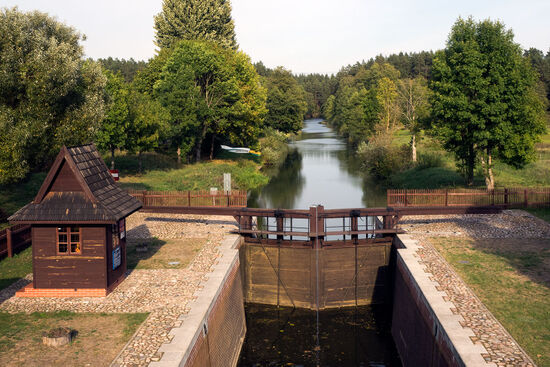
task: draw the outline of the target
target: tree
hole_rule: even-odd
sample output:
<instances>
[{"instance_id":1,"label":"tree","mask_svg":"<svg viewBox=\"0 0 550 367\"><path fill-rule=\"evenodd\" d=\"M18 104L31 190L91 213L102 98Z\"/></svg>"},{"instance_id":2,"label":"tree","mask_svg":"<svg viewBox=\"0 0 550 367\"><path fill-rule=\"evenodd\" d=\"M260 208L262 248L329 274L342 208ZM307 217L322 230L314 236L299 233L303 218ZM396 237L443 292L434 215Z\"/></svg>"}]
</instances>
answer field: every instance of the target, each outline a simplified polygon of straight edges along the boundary
<instances>
[{"instance_id":1,"label":"tree","mask_svg":"<svg viewBox=\"0 0 550 367\"><path fill-rule=\"evenodd\" d=\"M488 189L494 189L493 160L498 159L515 167L521 167L535 158L534 145L539 135L545 131L544 114L541 101L536 92L536 77L527 60L523 58L520 46L513 41L513 33L501 23L488 20L476 22L471 18L466 19L459 18L453 27L444 50L437 53L433 65L433 79L430 86L433 91L431 100L433 126L437 135L441 138L444 148L455 153L460 167L464 169L468 183L473 185L474 171L478 160L482 167Z\"/></svg>"},{"instance_id":2,"label":"tree","mask_svg":"<svg viewBox=\"0 0 550 367\"><path fill-rule=\"evenodd\" d=\"M84 38L72 28L40 12L23 13L14 8L0 10L0 95L0 183L13 182L24 177L30 170L41 170L47 168L62 145L75 145L89 141L95 134L104 114L104 90L106 80L98 63L84 60L83 50L79 43Z\"/></svg>"},{"instance_id":3,"label":"tree","mask_svg":"<svg viewBox=\"0 0 550 367\"><path fill-rule=\"evenodd\" d=\"M283 132L288 133L290 132L295 133L301 130L304 117L307 110L307 104L305 98L305 92L290 72L279 66L271 73L266 82L268 92L267 99L267 105L268 113L266 117L266 125Z\"/></svg>"},{"instance_id":4,"label":"tree","mask_svg":"<svg viewBox=\"0 0 550 367\"><path fill-rule=\"evenodd\" d=\"M379 115L382 126L386 133L390 132L390 127L395 127L399 114L399 106L397 102L398 93L396 85L394 81L384 76L378 82L376 88L376 95L379 106L381 107Z\"/></svg>"},{"instance_id":5,"label":"tree","mask_svg":"<svg viewBox=\"0 0 550 367\"><path fill-rule=\"evenodd\" d=\"M155 16L156 45L160 48L172 48L181 40L202 40L214 42L226 48L236 49L237 47L234 25L231 15L231 5L229 0L163 0L163 5L162 12Z\"/></svg>"},{"instance_id":6,"label":"tree","mask_svg":"<svg viewBox=\"0 0 550 367\"><path fill-rule=\"evenodd\" d=\"M167 127L170 116L168 111L162 106L160 102L145 94L141 93L135 89L130 89L128 96L128 116L127 139L124 147L130 152L138 154L139 171L141 172L142 168L142 153L150 151L158 147L159 141Z\"/></svg>"},{"instance_id":7,"label":"tree","mask_svg":"<svg viewBox=\"0 0 550 367\"><path fill-rule=\"evenodd\" d=\"M130 122L129 99L129 92L120 74L116 75L106 70L107 82L106 89L108 98L107 103L107 111L96 136L95 141L99 149L111 152L111 169L114 169L114 162L115 150L123 148L126 144L127 140L127 130Z\"/></svg>"},{"instance_id":8,"label":"tree","mask_svg":"<svg viewBox=\"0 0 550 367\"><path fill-rule=\"evenodd\" d=\"M171 113L171 135L183 152L188 153L194 147L196 160L200 160L203 143L207 134L224 134L229 142L253 143L257 139L265 112L265 93L259 82L259 78L248 57L242 53L223 48L210 42L192 41L181 41L167 60L159 79L154 88L155 94Z\"/></svg>"},{"instance_id":9,"label":"tree","mask_svg":"<svg viewBox=\"0 0 550 367\"><path fill-rule=\"evenodd\" d=\"M407 78L399 80L398 87L398 98L401 114L401 120L403 124L411 133L411 161L417 162L416 145L416 139L422 128L422 124L429 115L429 90L427 86L427 81L420 76L413 79Z\"/></svg>"}]
</instances>

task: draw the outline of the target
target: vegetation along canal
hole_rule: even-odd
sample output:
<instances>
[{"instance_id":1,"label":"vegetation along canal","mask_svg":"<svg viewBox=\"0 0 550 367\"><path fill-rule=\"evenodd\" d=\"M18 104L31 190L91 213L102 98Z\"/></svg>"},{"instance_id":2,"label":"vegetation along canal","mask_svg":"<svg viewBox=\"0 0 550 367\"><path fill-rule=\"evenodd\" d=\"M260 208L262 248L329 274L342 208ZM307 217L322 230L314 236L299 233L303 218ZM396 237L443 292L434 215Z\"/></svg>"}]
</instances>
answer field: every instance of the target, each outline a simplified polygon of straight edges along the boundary
<instances>
[{"instance_id":1,"label":"vegetation along canal","mask_svg":"<svg viewBox=\"0 0 550 367\"><path fill-rule=\"evenodd\" d=\"M256 366L401 366L390 332L391 305L380 305L337 308L318 312L309 310L253 304L248 303L245 308L247 321L247 335L241 354L240 367ZM305 120L301 136L290 144L291 151L277 174L266 187L252 194L249 205L258 207L307 209L312 205L320 204L328 208L350 208L385 205L385 192L363 180L357 160L348 144L319 119Z\"/></svg>"}]
</instances>

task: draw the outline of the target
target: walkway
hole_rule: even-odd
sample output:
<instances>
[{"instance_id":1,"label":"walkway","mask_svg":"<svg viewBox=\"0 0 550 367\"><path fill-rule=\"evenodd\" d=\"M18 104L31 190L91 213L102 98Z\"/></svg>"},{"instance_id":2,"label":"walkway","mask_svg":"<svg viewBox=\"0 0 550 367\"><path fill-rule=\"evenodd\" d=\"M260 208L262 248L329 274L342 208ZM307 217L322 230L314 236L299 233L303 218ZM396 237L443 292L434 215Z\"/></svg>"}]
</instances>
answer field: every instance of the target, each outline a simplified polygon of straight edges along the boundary
<instances>
[{"instance_id":1,"label":"walkway","mask_svg":"<svg viewBox=\"0 0 550 367\"><path fill-rule=\"evenodd\" d=\"M456 308L451 312L462 315L464 321L461 326L471 328L476 337L471 340L475 344L481 343L489 353L483 356L486 361L496 363L497 366L535 366L530 358L447 262L430 243L429 238L433 237L482 238L518 238L518 242L523 238L550 238L550 224L523 211L517 210L507 210L500 214L492 215L432 216L421 218L406 218L401 222L402 226L414 239L418 240L420 247L417 253L426 268L426 272L433 274L431 279L439 284L438 290L444 291L447 295L446 301L450 301Z\"/></svg>"}]
</instances>

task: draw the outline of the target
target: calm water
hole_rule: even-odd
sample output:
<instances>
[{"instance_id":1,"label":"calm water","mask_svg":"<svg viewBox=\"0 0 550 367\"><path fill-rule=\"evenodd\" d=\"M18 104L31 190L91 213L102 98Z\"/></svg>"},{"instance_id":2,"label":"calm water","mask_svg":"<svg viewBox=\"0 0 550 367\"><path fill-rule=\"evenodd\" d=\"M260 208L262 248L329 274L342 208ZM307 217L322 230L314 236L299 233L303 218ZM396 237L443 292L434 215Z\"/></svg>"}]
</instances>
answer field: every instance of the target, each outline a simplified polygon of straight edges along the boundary
<instances>
[{"instance_id":1,"label":"calm water","mask_svg":"<svg viewBox=\"0 0 550 367\"><path fill-rule=\"evenodd\" d=\"M321 119L305 120L301 137L290 144L291 151L278 173L268 184L259 191L253 193L249 199L249 205L255 207L298 209L306 209L313 205L320 204L328 208L349 208L386 206L385 190L362 178L360 165L353 152L342 138L337 135L334 131L322 123Z\"/></svg>"},{"instance_id":2,"label":"calm water","mask_svg":"<svg viewBox=\"0 0 550 367\"><path fill-rule=\"evenodd\" d=\"M247 335L241 354L240 367L305 366L362 366L369 367L392 366L401 366L394 346L388 333L389 325L386 321L387 306L347 308L319 312L319 344L317 344L317 320L315 311L248 304L246 308L247 322Z\"/></svg>"},{"instance_id":3,"label":"calm water","mask_svg":"<svg viewBox=\"0 0 550 367\"><path fill-rule=\"evenodd\" d=\"M389 318L390 306L354 307L317 312L308 310L261 305L246 304L247 334L241 355L239 367L282 366L359 366L372 367L401 366L390 333ZM362 179L359 164L345 142L318 119L306 120L300 139L291 143L291 151L279 172L262 190L252 194L248 205L254 207L306 209L315 204L321 204L328 208L348 208L386 206L385 191Z\"/></svg>"}]
</instances>

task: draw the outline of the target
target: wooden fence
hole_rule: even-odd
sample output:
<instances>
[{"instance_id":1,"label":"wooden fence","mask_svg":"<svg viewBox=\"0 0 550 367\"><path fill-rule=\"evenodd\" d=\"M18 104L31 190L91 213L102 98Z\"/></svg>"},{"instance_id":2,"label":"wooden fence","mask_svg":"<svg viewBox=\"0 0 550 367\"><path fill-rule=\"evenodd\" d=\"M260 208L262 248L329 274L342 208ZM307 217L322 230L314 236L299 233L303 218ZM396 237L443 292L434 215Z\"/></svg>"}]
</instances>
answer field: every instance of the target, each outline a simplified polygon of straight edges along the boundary
<instances>
[{"instance_id":1,"label":"wooden fence","mask_svg":"<svg viewBox=\"0 0 550 367\"><path fill-rule=\"evenodd\" d=\"M501 188L493 190L473 189L457 189L449 190L445 189L433 190L387 190L387 203L388 207L443 206L498 206L507 208L535 206L550 206L550 188Z\"/></svg>"},{"instance_id":2,"label":"wooden fence","mask_svg":"<svg viewBox=\"0 0 550 367\"><path fill-rule=\"evenodd\" d=\"M31 243L31 226L19 224L12 226L0 231L0 256L4 257L3 256L7 254L8 257L13 257L13 254L18 251L25 247Z\"/></svg>"},{"instance_id":3,"label":"wooden fence","mask_svg":"<svg viewBox=\"0 0 550 367\"><path fill-rule=\"evenodd\" d=\"M141 191L129 190L128 193L142 202L144 208L151 207L247 207L247 194L246 190L233 190L229 192L193 191Z\"/></svg>"}]
</instances>

